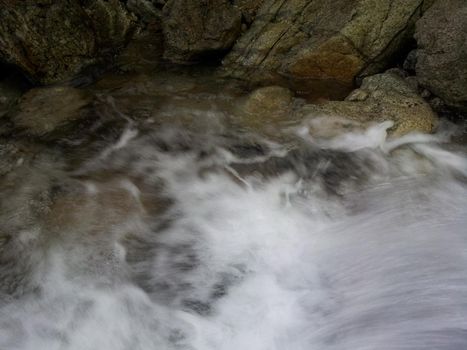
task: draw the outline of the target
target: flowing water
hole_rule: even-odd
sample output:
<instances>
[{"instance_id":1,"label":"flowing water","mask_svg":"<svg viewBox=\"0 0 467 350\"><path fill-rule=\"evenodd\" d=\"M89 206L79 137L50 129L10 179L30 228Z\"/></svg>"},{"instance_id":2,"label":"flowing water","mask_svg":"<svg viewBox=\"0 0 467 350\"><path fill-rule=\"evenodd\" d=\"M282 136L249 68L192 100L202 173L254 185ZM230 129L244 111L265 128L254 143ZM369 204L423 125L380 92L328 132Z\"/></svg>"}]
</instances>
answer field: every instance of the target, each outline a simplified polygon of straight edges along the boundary
<instances>
[{"instance_id":1,"label":"flowing water","mask_svg":"<svg viewBox=\"0 0 467 350\"><path fill-rule=\"evenodd\" d=\"M0 349L11 350L95 349L104 350L137 349L258 350L467 349L467 160L465 148L448 143L449 130L433 135L412 135L393 140L385 138L389 122L361 131L348 132L327 140L312 138L306 126L288 129L292 143L244 132L227 132L210 123L212 115L204 111L211 129L202 131L170 126L150 129L129 121L118 138L70 169L54 149L42 154L7 179L2 191L0 258Z\"/></svg>"}]
</instances>

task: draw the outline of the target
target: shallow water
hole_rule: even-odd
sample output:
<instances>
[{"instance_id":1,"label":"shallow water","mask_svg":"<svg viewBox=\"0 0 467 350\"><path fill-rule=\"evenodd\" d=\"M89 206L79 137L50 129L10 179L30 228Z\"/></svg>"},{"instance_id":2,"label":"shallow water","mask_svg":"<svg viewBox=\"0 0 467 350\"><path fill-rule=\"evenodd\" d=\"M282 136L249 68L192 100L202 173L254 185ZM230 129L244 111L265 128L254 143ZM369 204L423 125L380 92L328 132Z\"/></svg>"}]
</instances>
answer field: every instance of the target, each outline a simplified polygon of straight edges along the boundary
<instances>
[{"instance_id":1,"label":"shallow water","mask_svg":"<svg viewBox=\"0 0 467 350\"><path fill-rule=\"evenodd\" d=\"M327 140L313 138L306 126L286 130L288 143L242 131L227 131L219 120L230 112L219 112L219 103L233 104L227 97L216 100L204 94L199 109L183 106L184 96L159 107L158 116L186 115L198 117L199 127L189 131L183 123L149 128L151 115L145 124L129 120L118 138L70 167L59 150L49 149L3 179L0 248L0 349L106 349L289 350L430 349L467 349L467 159L464 147L449 144L449 131L431 135L411 135L395 140L386 139L387 122L364 131L348 132Z\"/></svg>"}]
</instances>

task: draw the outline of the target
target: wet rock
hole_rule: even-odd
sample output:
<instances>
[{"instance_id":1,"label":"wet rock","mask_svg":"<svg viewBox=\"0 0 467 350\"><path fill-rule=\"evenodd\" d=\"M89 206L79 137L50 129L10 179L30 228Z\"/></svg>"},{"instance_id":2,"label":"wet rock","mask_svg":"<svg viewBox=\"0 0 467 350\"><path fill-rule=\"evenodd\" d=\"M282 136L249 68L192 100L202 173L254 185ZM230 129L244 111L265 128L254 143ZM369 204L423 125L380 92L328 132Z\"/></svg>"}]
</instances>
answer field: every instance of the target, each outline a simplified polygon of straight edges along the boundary
<instances>
[{"instance_id":1,"label":"wet rock","mask_svg":"<svg viewBox=\"0 0 467 350\"><path fill-rule=\"evenodd\" d=\"M128 0L127 5L128 9L138 16L139 19L144 23L150 23L161 19L162 13L162 8L165 4L166 0Z\"/></svg>"},{"instance_id":2,"label":"wet rock","mask_svg":"<svg viewBox=\"0 0 467 350\"><path fill-rule=\"evenodd\" d=\"M437 2L428 10L417 24L416 37L418 45L416 71L420 84L445 101L449 106L461 108L467 111L467 3L463 0L443 0Z\"/></svg>"},{"instance_id":3,"label":"wet rock","mask_svg":"<svg viewBox=\"0 0 467 350\"><path fill-rule=\"evenodd\" d=\"M25 131L29 135L40 137L46 136L59 129L65 127L78 120L87 116L87 110L85 107L91 103L92 97L85 92L75 88L64 86L55 86L33 89L24 94L19 102L18 111L12 118L16 127Z\"/></svg>"},{"instance_id":4,"label":"wet rock","mask_svg":"<svg viewBox=\"0 0 467 350\"><path fill-rule=\"evenodd\" d=\"M116 61L116 65L120 72L149 72L155 69L162 60L163 46L162 34L160 30L148 26L147 28L135 34L132 39L119 55Z\"/></svg>"},{"instance_id":5,"label":"wet rock","mask_svg":"<svg viewBox=\"0 0 467 350\"><path fill-rule=\"evenodd\" d=\"M37 83L48 84L70 79L88 66L110 60L117 50L125 45L131 35L133 28L133 18L121 2L117 0L103 1L105 0L90 1L66 0L62 1L40 0L13 1L1 0L0 6L0 60L16 65L31 79Z\"/></svg>"},{"instance_id":6,"label":"wet rock","mask_svg":"<svg viewBox=\"0 0 467 350\"><path fill-rule=\"evenodd\" d=\"M407 84L403 78L394 73L384 73L365 78L360 89L354 90L345 101L329 101L320 105L306 105L303 109L304 114L313 118L321 117L328 118L337 118L337 120L350 120L350 123L337 123L346 128L355 128L357 124L364 127L372 123L377 123L389 120L394 121L394 126L390 129L390 133L395 136L400 136L412 132L430 133L437 127L437 116L426 102Z\"/></svg>"},{"instance_id":7,"label":"wet rock","mask_svg":"<svg viewBox=\"0 0 467 350\"><path fill-rule=\"evenodd\" d=\"M266 120L282 115L287 112L291 105L293 100L293 94L289 89L278 86L269 86L265 87L259 88L252 92L246 101L244 107L245 112L249 115L255 118L262 118Z\"/></svg>"},{"instance_id":8,"label":"wet rock","mask_svg":"<svg viewBox=\"0 0 467 350\"><path fill-rule=\"evenodd\" d=\"M356 77L366 76L381 71L395 55L412 37L416 20L420 18L423 11L431 2L422 0L385 0L381 1L367 0L338 0L300 1L266 0L258 11L256 19L249 30L240 38L223 63L228 75L242 78L261 80L277 75L297 78L333 80L340 83L351 84Z\"/></svg>"},{"instance_id":9,"label":"wet rock","mask_svg":"<svg viewBox=\"0 0 467 350\"><path fill-rule=\"evenodd\" d=\"M234 0L233 3L235 6L239 8L242 14L242 18L243 22L249 26L252 23L256 16L257 12L264 1L265 0Z\"/></svg>"},{"instance_id":10,"label":"wet rock","mask_svg":"<svg viewBox=\"0 0 467 350\"><path fill-rule=\"evenodd\" d=\"M0 118L7 114L9 110L22 94L23 90L20 82L13 78L14 79L5 79L0 81ZM1 130L1 125L0 128Z\"/></svg>"},{"instance_id":11,"label":"wet rock","mask_svg":"<svg viewBox=\"0 0 467 350\"><path fill-rule=\"evenodd\" d=\"M256 89L249 95L235 114L235 116L231 122L236 125L241 129L254 131L276 140L283 138L283 129L296 124L301 120L301 115L297 112L304 101L295 98L291 90L280 86L267 86Z\"/></svg>"},{"instance_id":12,"label":"wet rock","mask_svg":"<svg viewBox=\"0 0 467 350\"><path fill-rule=\"evenodd\" d=\"M10 172L14 169L21 166L24 162L25 156L24 146L16 142L7 141L2 139L0 142L0 177L4 176Z\"/></svg>"},{"instance_id":13,"label":"wet rock","mask_svg":"<svg viewBox=\"0 0 467 350\"><path fill-rule=\"evenodd\" d=\"M165 47L164 58L171 61L179 63L190 63L207 57L211 57L223 54L231 47L241 31L241 15L240 11L226 0L202 0L198 1L186 0L169 0L163 10L164 21L163 24L163 30L165 42Z\"/></svg>"},{"instance_id":14,"label":"wet rock","mask_svg":"<svg viewBox=\"0 0 467 350\"><path fill-rule=\"evenodd\" d=\"M416 69L417 57L417 50L413 50L411 51L410 51L405 60L403 64L403 69L412 74L414 74Z\"/></svg>"}]
</instances>

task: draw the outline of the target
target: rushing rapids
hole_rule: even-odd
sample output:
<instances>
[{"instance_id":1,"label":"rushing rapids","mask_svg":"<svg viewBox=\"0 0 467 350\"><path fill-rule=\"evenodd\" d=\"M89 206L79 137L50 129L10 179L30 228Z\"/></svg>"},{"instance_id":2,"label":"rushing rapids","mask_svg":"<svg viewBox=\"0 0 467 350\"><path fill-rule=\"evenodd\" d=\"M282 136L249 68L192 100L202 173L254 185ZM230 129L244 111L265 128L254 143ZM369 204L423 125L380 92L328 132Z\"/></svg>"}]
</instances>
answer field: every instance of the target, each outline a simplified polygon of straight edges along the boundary
<instances>
[{"instance_id":1,"label":"rushing rapids","mask_svg":"<svg viewBox=\"0 0 467 350\"><path fill-rule=\"evenodd\" d=\"M391 123L382 123L362 132L349 132L328 140L313 139L307 126L289 131L298 139L293 145L273 142L249 134L208 132L202 135L177 128L147 131L130 124L118 140L70 172L52 152L39 158L2 189L2 239L0 245L0 349L18 350L87 349L188 349L205 350L250 349L254 350L297 349L465 349L467 345L467 185L467 158L461 149L446 143L448 132L432 136L414 135L386 141L386 130Z\"/></svg>"}]
</instances>

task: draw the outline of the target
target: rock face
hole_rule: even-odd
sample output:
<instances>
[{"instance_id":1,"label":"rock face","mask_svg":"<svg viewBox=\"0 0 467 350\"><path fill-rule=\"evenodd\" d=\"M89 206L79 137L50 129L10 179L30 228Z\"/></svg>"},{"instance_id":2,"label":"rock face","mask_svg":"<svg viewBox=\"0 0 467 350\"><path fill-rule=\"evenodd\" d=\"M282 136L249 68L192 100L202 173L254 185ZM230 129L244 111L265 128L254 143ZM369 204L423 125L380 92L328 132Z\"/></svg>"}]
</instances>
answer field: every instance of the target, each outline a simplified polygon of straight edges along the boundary
<instances>
[{"instance_id":1,"label":"rock face","mask_svg":"<svg viewBox=\"0 0 467 350\"><path fill-rule=\"evenodd\" d=\"M417 24L416 37L418 43L416 73L420 84L442 99L449 105L453 107L460 107L467 110L467 2L463 0L442 0L435 3Z\"/></svg>"},{"instance_id":2,"label":"rock face","mask_svg":"<svg viewBox=\"0 0 467 350\"><path fill-rule=\"evenodd\" d=\"M280 75L289 77L315 79L330 79L342 83L351 84L355 77L373 74L383 69L393 57L395 53L409 41L413 34L415 23L433 0L265 0L259 10L251 27L239 40L223 62L228 75L244 78L251 77L261 80L270 75Z\"/></svg>"},{"instance_id":3,"label":"rock face","mask_svg":"<svg viewBox=\"0 0 467 350\"><path fill-rule=\"evenodd\" d=\"M161 15L161 9L165 4L166 0L128 0L126 3L129 10L136 14L143 23L148 23L152 22L157 19L160 19Z\"/></svg>"},{"instance_id":4,"label":"rock face","mask_svg":"<svg viewBox=\"0 0 467 350\"><path fill-rule=\"evenodd\" d=\"M257 12L264 1L265 0L233 0L233 4L240 9L240 10L242 14L242 20L246 25L250 25L252 23L256 16Z\"/></svg>"},{"instance_id":5,"label":"rock face","mask_svg":"<svg viewBox=\"0 0 467 350\"><path fill-rule=\"evenodd\" d=\"M168 0L163 9L163 14L164 18L163 29L165 44L164 58L177 63L191 63L203 58L223 53L231 47L241 31L241 12L227 0L201 0L197 1L189 0Z\"/></svg>"},{"instance_id":6,"label":"rock face","mask_svg":"<svg viewBox=\"0 0 467 350\"><path fill-rule=\"evenodd\" d=\"M121 47L125 44L131 35L133 26L133 18L119 0L65 0L61 1L43 0L27 0L23 1L9 0L0 0L0 60L16 65L33 81L43 84L49 84L69 79L87 66L107 60Z\"/></svg>"},{"instance_id":7,"label":"rock face","mask_svg":"<svg viewBox=\"0 0 467 350\"><path fill-rule=\"evenodd\" d=\"M400 136L412 132L430 133L437 127L437 116L426 102L410 87L405 82L403 78L393 73L384 73L365 78L361 87L350 94L345 101L330 101L320 105L306 105L303 109L306 116L346 119L364 126L374 122L393 121L394 125L390 131L393 136Z\"/></svg>"}]
</instances>

